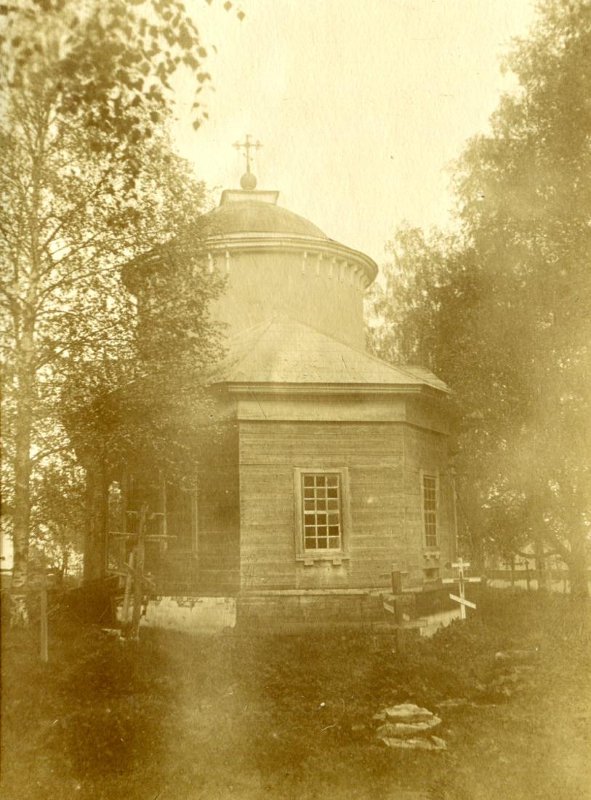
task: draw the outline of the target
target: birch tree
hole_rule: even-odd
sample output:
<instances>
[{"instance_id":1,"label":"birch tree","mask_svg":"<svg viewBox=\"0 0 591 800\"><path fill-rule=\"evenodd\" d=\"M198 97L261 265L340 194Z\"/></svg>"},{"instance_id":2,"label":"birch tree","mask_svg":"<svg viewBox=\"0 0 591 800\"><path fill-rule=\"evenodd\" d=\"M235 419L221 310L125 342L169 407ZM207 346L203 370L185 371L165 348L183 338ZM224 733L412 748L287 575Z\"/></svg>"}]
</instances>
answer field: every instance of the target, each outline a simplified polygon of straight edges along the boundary
<instances>
[{"instance_id":1,"label":"birch tree","mask_svg":"<svg viewBox=\"0 0 591 800\"><path fill-rule=\"evenodd\" d=\"M3 403L5 511L10 515L14 547L12 591L12 622L26 623L27 568L31 530L32 476L58 450L71 446L62 423L65 384L73 372L89 370L104 384L117 385L134 357L134 302L121 282L120 265L191 229L203 207L204 188L172 150L163 127L171 108L170 78L181 66L194 76L197 94L194 125L200 125L199 90L210 78L201 66L206 55L193 21L182 3L175 0L127 3L116 1L79 3L68 0L33 0L16 6L3 6L0 160L1 187L0 248L2 315ZM204 312L203 352L210 353L215 336ZM194 301L205 306L216 290L203 284Z\"/></svg>"}]
</instances>

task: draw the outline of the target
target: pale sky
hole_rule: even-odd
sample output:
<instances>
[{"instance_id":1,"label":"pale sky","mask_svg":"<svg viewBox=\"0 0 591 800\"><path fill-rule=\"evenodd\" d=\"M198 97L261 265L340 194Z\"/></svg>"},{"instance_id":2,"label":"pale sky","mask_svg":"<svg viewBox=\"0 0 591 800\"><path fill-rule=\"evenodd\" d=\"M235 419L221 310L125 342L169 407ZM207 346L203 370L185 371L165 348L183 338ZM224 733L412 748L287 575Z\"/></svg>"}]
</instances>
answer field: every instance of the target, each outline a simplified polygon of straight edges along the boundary
<instances>
[{"instance_id":1,"label":"pale sky","mask_svg":"<svg viewBox=\"0 0 591 800\"><path fill-rule=\"evenodd\" d=\"M264 144L255 162L259 188L280 190L279 204L310 219L332 238L368 254L381 264L385 259L383 246L403 220L424 227L447 225L451 204L446 167L460 154L465 140L485 128L501 92L513 84L501 74L500 59L515 36L525 36L534 16L534 0L241 0L244 21L223 10L223 0L213 0L212 7L198 7L197 19L205 44L215 44L218 52L208 60L214 88L206 97L210 119L195 133L189 123L190 88L181 85L178 124L174 127L177 150L195 164L197 173L214 191L216 202L221 188L237 188L245 163L231 144L249 133Z\"/></svg>"}]
</instances>

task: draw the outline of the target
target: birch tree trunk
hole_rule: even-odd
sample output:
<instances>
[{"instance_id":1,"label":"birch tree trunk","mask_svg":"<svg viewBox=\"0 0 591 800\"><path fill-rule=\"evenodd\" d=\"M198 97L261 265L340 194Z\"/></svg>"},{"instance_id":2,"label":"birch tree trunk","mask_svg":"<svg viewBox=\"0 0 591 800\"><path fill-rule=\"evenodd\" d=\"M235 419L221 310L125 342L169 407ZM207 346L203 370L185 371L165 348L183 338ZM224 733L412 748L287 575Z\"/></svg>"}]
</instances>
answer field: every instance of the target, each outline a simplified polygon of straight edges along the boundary
<instances>
[{"instance_id":1,"label":"birch tree trunk","mask_svg":"<svg viewBox=\"0 0 591 800\"><path fill-rule=\"evenodd\" d=\"M24 626L28 624L27 598L28 566L31 500L30 478L31 474L31 435L33 420L34 373L31 365L32 357L32 330L23 332L21 356L18 374L18 395L16 405L14 473L15 480L13 541L14 547L14 560L10 599L10 612L11 626Z\"/></svg>"},{"instance_id":2,"label":"birch tree trunk","mask_svg":"<svg viewBox=\"0 0 591 800\"><path fill-rule=\"evenodd\" d=\"M25 217L26 235L22 244L24 257L21 263L16 262L14 275L15 285L21 284L24 289L21 303L14 305L12 321L14 325L16 381L14 469L14 525L13 532L14 560L11 590L10 616L11 626L15 627L28 625L27 594L31 507L31 479L32 463L31 446L36 395L36 349L35 334L39 287L41 277L39 220L41 200L42 166L45 155L45 141L47 130L47 111L42 105L32 112L33 126L30 140L31 176L30 198Z\"/></svg>"}]
</instances>

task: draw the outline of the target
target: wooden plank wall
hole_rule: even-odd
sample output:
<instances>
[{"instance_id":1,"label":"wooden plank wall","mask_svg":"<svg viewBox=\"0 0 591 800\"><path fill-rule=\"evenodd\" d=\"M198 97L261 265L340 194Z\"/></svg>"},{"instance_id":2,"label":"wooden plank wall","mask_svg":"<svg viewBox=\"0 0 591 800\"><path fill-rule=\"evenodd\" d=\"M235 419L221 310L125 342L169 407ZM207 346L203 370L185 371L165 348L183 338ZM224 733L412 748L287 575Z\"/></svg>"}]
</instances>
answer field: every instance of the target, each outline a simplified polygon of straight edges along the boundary
<instances>
[{"instance_id":1,"label":"wooden plank wall","mask_svg":"<svg viewBox=\"0 0 591 800\"><path fill-rule=\"evenodd\" d=\"M418 527L416 515L420 513L420 481L417 470L424 460L426 469L433 463L442 468L445 463L445 437L400 423L343 422L241 421L239 437L241 534L241 590L254 592L269 589L365 588L387 586L392 563L413 563L419 571L422 565L422 528ZM325 561L306 566L295 558L295 518L294 467L324 469L348 467L349 472L351 521L349 559L338 565ZM405 461L408 457L411 464L405 479ZM412 517L410 527L404 523L408 514Z\"/></svg>"},{"instance_id":2,"label":"wooden plank wall","mask_svg":"<svg viewBox=\"0 0 591 800\"><path fill-rule=\"evenodd\" d=\"M239 585L239 525L238 432L236 422L228 422L221 440L216 440L199 465L197 509L197 546L198 588L201 593L216 594L235 593Z\"/></svg>"},{"instance_id":3,"label":"wooden plank wall","mask_svg":"<svg viewBox=\"0 0 591 800\"><path fill-rule=\"evenodd\" d=\"M419 544L419 551L406 565L409 572L408 581L417 584L424 578L423 569L440 567L454 558L453 504L453 487L448 462L448 439L444 434L407 425L404 432L405 444L405 459L406 525L408 540ZM437 526L439 560L433 557L425 558L429 551L424 546L424 537L421 483L421 471L437 475L438 487Z\"/></svg>"}]
</instances>

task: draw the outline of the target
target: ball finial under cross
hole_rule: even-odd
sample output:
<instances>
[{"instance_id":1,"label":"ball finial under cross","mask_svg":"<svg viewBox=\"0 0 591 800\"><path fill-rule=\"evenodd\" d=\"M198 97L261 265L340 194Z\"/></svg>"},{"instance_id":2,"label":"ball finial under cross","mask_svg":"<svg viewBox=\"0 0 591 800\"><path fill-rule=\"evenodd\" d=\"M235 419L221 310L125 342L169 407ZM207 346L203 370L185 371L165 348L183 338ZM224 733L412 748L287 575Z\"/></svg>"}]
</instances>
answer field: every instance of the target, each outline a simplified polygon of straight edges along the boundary
<instances>
[{"instance_id":1,"label":"ball finial under cross","mask_svg":"<svg viewBox=\"0 0 591 800\"><path fill-rule=\"evenodd\" d=\"M240 185L242 189L247 191L251 191L255 189L257 185L257 180L255 175L250 172L245 172L242 176L240 180Z\"/></svg>"}]
</instances>

